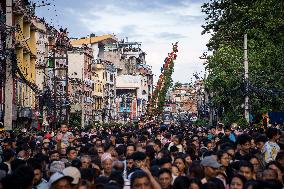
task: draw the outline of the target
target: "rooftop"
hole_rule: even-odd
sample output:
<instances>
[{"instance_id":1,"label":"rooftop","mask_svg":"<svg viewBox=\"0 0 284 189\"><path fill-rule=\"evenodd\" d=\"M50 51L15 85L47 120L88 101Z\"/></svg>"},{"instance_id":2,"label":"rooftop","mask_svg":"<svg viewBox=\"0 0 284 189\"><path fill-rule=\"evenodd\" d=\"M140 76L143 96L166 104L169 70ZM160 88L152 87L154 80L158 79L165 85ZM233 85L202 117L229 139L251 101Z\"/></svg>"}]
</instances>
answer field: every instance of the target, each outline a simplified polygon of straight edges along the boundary
<instances>
[{"instance_id":1,"label":"rooftop","mask_svg":"<svg viewBox=\"0 0 284 189\"><path fill-rule=\"evenodd\" d=\"M92 38L86 38L71 40L71 45L75 46L74 45L90 44L96 43L106 40L113 40L113 42L117 41L117 38L114 36L110 34L106 34L106 35L91 37Z\"/></svg>"}]
</instances>

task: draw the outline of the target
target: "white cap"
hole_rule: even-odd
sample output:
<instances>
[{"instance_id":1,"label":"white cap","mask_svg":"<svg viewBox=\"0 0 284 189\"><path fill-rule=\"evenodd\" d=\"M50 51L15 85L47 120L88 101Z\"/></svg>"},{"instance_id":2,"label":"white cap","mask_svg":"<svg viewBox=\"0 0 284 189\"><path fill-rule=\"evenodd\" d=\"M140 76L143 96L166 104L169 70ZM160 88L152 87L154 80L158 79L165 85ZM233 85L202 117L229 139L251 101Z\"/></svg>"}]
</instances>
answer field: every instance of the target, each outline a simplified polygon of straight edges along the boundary
<instances>
[{"instance_id":1,"label":"white cap","mask_svg":"<svg viewBox=\"0 0 284 189\"><path fill-rule=\"evenodd\" d=\"M63 174L67 176L69 176L73 178L72 184L78 184L81 178L81 174L79 170L75 167L69 166L71 167L68 167L63 170Z\"/></svg>"},{"instance_id":2,"label":"white cap","mask_svg":"<svg viewBox=\"0 0 284 189\"><path fill-rule=\"evenodd\" d=\"M48 183L49 187L52 187L50 186L61 179L65 178L71 182L73 181L73 178L69 176L62 174L64 173L57 172L55 173L51 176L49 181Z\"/></svg>"}]
</instances>

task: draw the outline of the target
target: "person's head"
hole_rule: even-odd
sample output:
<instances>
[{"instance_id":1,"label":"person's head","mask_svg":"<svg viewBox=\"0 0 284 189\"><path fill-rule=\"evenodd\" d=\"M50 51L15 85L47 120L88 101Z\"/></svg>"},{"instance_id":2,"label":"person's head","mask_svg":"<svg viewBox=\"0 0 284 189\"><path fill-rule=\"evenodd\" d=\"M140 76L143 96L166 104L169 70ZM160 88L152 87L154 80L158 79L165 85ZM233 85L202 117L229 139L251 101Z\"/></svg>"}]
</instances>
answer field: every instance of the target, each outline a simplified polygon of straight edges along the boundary
<instances>
[{"instance_id":1,"label":"person's head","mask_svg":"<svg viewBox=\"0 0 284 189\"><path fill-rule=\"evenodd\" d=\"M188 189L190 186L190 181L188 177L184 176L178 176L174 181L173 185L173 189Z\"/></svg>"},{"instance_id":2,"label":"person's head","mask_svg":"<svg viewBox=\"0 0 284 189\"><path fill-rule=\"evenodd\" d=\"M68 124L66 123L62 123L60 127L60 131L63 133L66 133L68 130Z\"/></svg>"},{"instance_id":3,"label":"person's head","mask_svg":"<svg viewBox=\"0 0 284 189\"><path fill-rule=\"evenodd\" d=\"M240 161L239 164L239 174L244 175L242 176L246 177L247 180L249 180L253 179L254 171L253 166L250 162L246 161Z\"/></svg>"},{"instance_id":4,"label":"person's head","mask_svg":"<svg viewBox=\"0 0 284 189\"><path fill-rule=\"evenodd\" d=\"M57 172L61 172L63 171L65 167L65 163L62 161L54 161L50 164L49 171L52 175L53 174Z\"/></svg>"},{"instance_id":5,"label":"person's head","mask_svg":"<svg viewBox=\"0 0 284 189\"><path fill-rule=\"evenodd\" d=\"M218 161L223 167L227 167L229 166L230 158L227 152L226 152L222 150L218 151L217 154Z\"/></svg>"},{"instance_id":6,"label":"person's head","mask_svg":"<svg viewBox=\"0 0 284 189\"><path fill-rule=\"evenodd\" d=\"M135 166L139 167L139 168L147 166L146 165L146 159L147 157L145 153L141 152L137 152L139 151L135 152L132 154L132 157L134 161Z\"/></svg>"},{"instance_id":7,"label":"person's head","mask_svg":"<svg viewBox=\"0 0 284 189\"><path fill-rule=\"evenodd\" d=\"M34 175L33 184L34 186L38 185L41 181L42 177L42 167L40 163L34 163L32 166L34 171Z\"/></svg>"},{"instance_id":8,"label":"person's head","mask_svg":"<svg viewBox=\"0 0 284 189\"><path fill-rule=\"evenodd\" d=\"M159 152L161 150L162 144L160 140L158 139L157 138L154 142L154 145L153 145L155 152Z\"/></svg>"},{"instance_id":9,"label":"person's head","mask_svg":"<svg viewBox=\"0 0 284 189\"><path fill-rule=\"evenodd\" d=\"M10 162L14 160L14 154L12 150L11 149L7 149L3 151L3 160L6 162Z\"/></svg>"},{"instance_id":10,"label":"person's head","mask_svg":"<svg viewBox=\"0 0 284 189\"><path fill-rule=\"evenodd\" d=\"M218 171L217 176L216 174L216 178L220 179L223 183L225 187L227 185L227 181L228 179L226 174L222 171Z\"/></svg>"},{"instance_id":11,"label":"person's head","mask_svg":"<svg viewBox=\"0 0 284 189\"><path fill-rule=\"evenodd\" d=\"M82 168L89 168L91 164L91 157L88 155L83 155L80 159L82 164Z\"/></svg>"},{"instance_id":12,"label":"person's head","mask_svg":"<svg viewBox=\"0 0 284 189\"><path fill-rule=\"evenodd\" d=\"M207 149L209 151L213 150L213 144L211 140L206 140L204 143L204 145Z\"/></svg>"},{"instance_id":13,"label":"person's head","mask_svg":"<svg viewBox=\"0 0 284 189\"><path fill-rule=\"evenodd\" d=\"M224 183L219 179L215 177L211 178L206 182L208 183L203 184L201 188L202 189L225 189Z\"/></svg>"},{"instance_id":14,"label":"person's head","mask_svg":"<svg viewBox=\"0 0 284 189\"><path fill-rule=\"evenodd\" d=\"M269 169L265 169L262 173L262 180L275 180L273 179L277 180L278 179L278 175L277 171L276 171L272 169L268 168Z\"/></svg>"},{"instance_id":15,"label":"person's head","mask_svg":"<svg viewBox=\"0 0 284 189\"><path fill-rule=\"evenodd\" d=\"M280 137L280 133L278 129L276 128L269 127L266 132L266 135L269 140L272 140L277 141Z\"/></svg>"},{"instance_id":16,"label":"person's head","mask_svg":"<svg viewBox=\"0 0 284 189\"><path fill-rule=\"evenodd\" d=\"M251 137L247 134L242 134L237 137L237 141L236 141L239 146L240 144L240 150L243 151L241 152L246 154L249 153L251 146Z\"/></svg>"},{"instance_id":17,"label":"person's head","mask_svg":"<svg viewBox=\"0 0 284 189\"><path fill-rule=\"evenodd\" d=\"M11 141L9 138L5 138L2 143L2 146L3 150L11 149L12 142Z\"/></svg>"},{"instance_id":18,"label":"person's head","mask_svg":"<svg viewBox=\"0 0 284 189\"><path fill-rule=\"evenodd\" d=\"M126 150L126 156L132 155L136 150L136 148L135 144L128 144Z\"/></svg>"},{"instance_id":19,"label":"person's head","mask_svg":"<svg viewBox=\"0 0 284 189\"><path fill-rule=\"evenodd\" d=\"M202 167L203 165L205 177L208 179L216 176L218 168L219 169L221 165L222 164L219 164L212 156L209 156L205 157L201 162Z\"/></svg>"},{"instance_id":20,"label":"person's head","mask_svg":"<svg viewBox=\"0 0 284 189\"><path fill-rule=\"evenodd\" d=\"M229 137L229 136L231 132L231 126L227 125L224 129L224 132L225 136Z\"/></svg>"},{"instance_id":21,"label":"person's head","mask_svg":"<svg viewBox=\"0 0 284 189\"><path fill-rule=\"evenodd\" d=\"M199 165L201 164L197 161L194 161L189 167L188 171L189 173L189 177L193 178L197 178L201 180L203 177L204 179L204 169L202 165Z\"/></svg>"},{"instance_id":22,"label":"person's head","mask_svg":"<svg viewBox=\"0 0 284 189\"><path fill-rule=\"evenodd\" d=\"M124 163L121 161L116 160L116 161L113 162L112 167L113 170L117 171L122 173L124 170Z\"/></svg>"},{"instance_id":23,"label":"person's head","mask_svg":"<svg viewBox=\"0 0 284 189\"><path fill-rule=\"evenodd\" d=\"M176 165L172 165L171 170L173 176L177 176L176 177L181 175L181 173Z\"/></svg>"},{"instance_id":24,"label":"person's head","mask_svg":"<svg viewBox=\"0 0 284 189\"><path fill-rule=\"evenodd\" d=\"M189 165L192 163L192 159L190 155L188 153L185 157L185 160L188 166Z\"/></svg>"},{"instance_id":25,"label":"person's head","mask_svg":"<svg viewBox=\"0 0 284 189\"><path fill-rule=\"evenodd\" d=\"M54 150L55 151L52 151L49 153L50 161L58 161L60 159L60 155L58 151Z\"/></svg>"},{"instance_id":26,"label":"person's head","mask_svg":"<svg viewBox=\"0 0 284 189\"><path fill-rule=\"evenodd\" d=\"M105 174L110 174L112 170L113 161L110 157L108 158L102 159L102 166Z\"/></svg>"},{"instance_id":27,"label":"person's head","mask_svg":"<svg viewBox=\"0 0 284 189\"><path fill-rule=\"evenodd\" d=\"M72 177L68 176L65 175L59 172L57 172L53 174L50 179L48 183L50 189L71 189L71 182L73 181Z\"/></svg>"},{"instance_id":28,"label":"person's head","mask_svg":"<svg viewBox=\"0 0 284 189\"><path fill-rule=\"evenodd\" d=\"M233 176L230 182L230 189L243 189L245 184L247 180L243 175L237 175Z\"/></svg>"},{"instance_id":29,"label":"person's head","mask_svg":"<svg viewBox=\"0 0 284 189\"><path fill-rule=\"evenodd\" d=\"M229 156L230 160L234 157L235 153L235 148L234 147L229 145L230 146L226 146L224 149L224 150Z\"/></svg>"},{"instance_id":30,"label":"person's head","mask_svg":"<svg viewBox=\"0 0 284 189\"><path fill-rule=\"evenodd\" d=\"M72 161L73 160L77 158L77 153L78 155L76 148L72 147L68 147L66 151L68 159Z\"/></svg>"},{"instance_id":31,"label":"person's head","mask_svg":"<svg viewBox=\"0 0 284 189\"><path fill-rule=\"evenodd\" d=\"M81 179L81 174L79 170L80 169L78 169L75 167L70 166L70 167L65 168L62 173L66 176L68 176L72 178L73 179L71 183L72 187L73 186L72 188L77 188L79 186Z\"/></svg>"},{"instance_id":32,"label":"person's head","mask_svg":"<svg viewBox=\"0 0 284 189\"><path fill-rule=\"evenodd\" d=\"M96 149L99 157L101 157L104 152L104 150L103 146L99 145L101 146L97 146Z\"/></svg>"},{"instance_id":33,"label":"person's head","mask_svg":"<svg viewBox=\"0 0 284 189\"><path fill-rule=\"evenodd\" d=\"M181 157L177 157L174 161L174 163L178 168L181 173L185 173L186 171L186 164L185 159Z\"/></svg>"},{"instance_id":34,"label":"person's head","mask_svg":"<svg viewBox=\"0 0 284 189\"><path fill-rule=\"evenodd\" d=\"M1 181L2 187L5 189L31 189L33 184L34 174L33 169L29 166L24 165L19 167L13 172L14 173L8 175L4 178Z\"/></svg>"},{"instance_id":35,"label":"person's head","mask_svg":"<svg viewBox=\"0 0 284 189\"><path fill-rule=\"evenodd\" d=\"M140 171L135 171L132 175L130 180L131 188L132 189L152 189L152 188L149 176L143 171L138 170Z\"/></svg>"},{"instance_id":36,"label":"person's head","mask_svg":"<svg viewBox=\"0 0 284 189\"><path fill-rule=\"evenodd\" d=\"M282 151L278 152L278 153L276 157L276 161L283 167L284 167L284 152Z\"/></svg>"},{"instance_id":37,"label":"person's head","mask_svg":"<svg viewBox=\"0 0 284 189\"><path fill-rule=\"evenodd\" d=\"M124 186L124 180L122 175L120 171L112 171L108 179L108 184L113 186L117 186L117 187L122 189Z\"/></svg>"},{"instance_id":38,"label":"person's head","mask_svg":"<svg viewBox=\"0 0 284 189\"><path fill-rule=\"evenodd\" d=\"M189 180L190 184L190 188L188 189L200 189L202 185L201 181L199 179L195 178L190 178Z\"/></svg>"},{"instance_id":39,"label":"person's head","mask_svg":"<svg viewBox=\"0 0 284 189\"><path fill-rule=\"evenodd\" d=\"M162 189L169 189L171 187L172 179L172 174L170 170L168 169L160 169L158 175L158 179Z\"/></svg>"},{"instance_id":40,"label":"person's head","mask_svg":"<svg viewBox=\"0 0 284 189\"><path fill-rule=\"evenodd\" d=\"M255 156L251 156L249 160L249 162L253 165L254 171L255 173L259 171L261 168L260 169L260 164L259 159Z\"/></svg>"},{"instance_id":41,"label":"person's head","mask_svg":"<svg viewBox=\"0 0 284 189\"><path fill-rule=\"evenodd\" d=\"M176 136L175 138L174 136L173 143L176 145L178 145L182 143L182 138L180 136Z\"/></svg>"},{"instance_id":42,"label":"person's head","mask_svg":"<svg viewBox=\"0 0 284 189\"><path fill-rule=\"evenodd\" d=\"M97 140L96 138L95 145L96 146L99 147L97 146L102 146L102 140L98 138Z\"/></svg>"},{"instance_id":43,"label":"person's head","mask_svg":"<svg viewBox=\"0 0 284 189\"><path fill-rule=\"evenodd\" d=\"M284 171L283 167L276 161L273 161L269 162L266 166L266 168L272 169L276 171L278 175L278 180L282 182L283 178L282 177L283 174L282 174Z\"/></svg>"},{"instance_id":44,"label":"person's head","mask_svg":"<svg viewBox=\"0 0 284 189\"><path fill-rule=\"evenodd\" d=\"M134 165L134 161L132 157L133 156L127 156L126 159L127 165L127 169L131 169Z\"/></svg>"},{"instance_id":45,"label":"person's head","mask_svg":"<svg viewBox=\"0 0 284 189\"><path fill-rule=\"evenodd\" d=\"M159 164L161 168L165 168L171 170L172 166L172 162L171 158L167 157L164 157L159 160Z\"/></svg>"},{"instance_id":46,"label":"person's head","mask_svg":"<svg viewBox=\"0 0 284 189\"><path fill-rule=\"evenodd\" d=\"M255 138L256 148L260 151L262 151L263 148L266 141L267 141L267 137L264 135L260 135Z\"/></svg>"}]
</instances>

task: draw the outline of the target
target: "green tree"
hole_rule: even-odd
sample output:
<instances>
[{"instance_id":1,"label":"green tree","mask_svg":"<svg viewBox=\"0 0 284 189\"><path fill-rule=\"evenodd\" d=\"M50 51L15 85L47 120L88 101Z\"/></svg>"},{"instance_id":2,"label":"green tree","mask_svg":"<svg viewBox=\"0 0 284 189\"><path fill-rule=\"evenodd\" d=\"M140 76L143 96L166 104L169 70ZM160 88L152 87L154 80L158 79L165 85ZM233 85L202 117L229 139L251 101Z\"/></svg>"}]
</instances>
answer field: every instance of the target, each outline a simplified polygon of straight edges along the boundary
<instances>
[{"instance_id":1,"label":"green tree","mask_svg":"<svg viewBox=\"0 0 284 189\"><path fill-rule=\"evenodd\" d=\"M179 82L175 82L174 86L173 84L173 89L176 89L181 87L182 85L183 84Z\"/></svg>"},{"instance_id":2,"label":"green tree","mask_svg":"<svg viewBox=\"0 0 284 189\"><path fill-rule=\"evenodd\" d=\"M215 107L222 109L220 117L228 122L234 122L240 119L243 114L243 103L245 95L243 73L243 37L246 32L248 34L249 82L251 87L248 94L250 99L250 111L254 113L272 111L284 111L283 93L277 93L270 90L259 90L262 89L273 89L284 90L284 19L284 1L276 0L213 0L203 4L202 10L206 15L205 22L203 26L203 34L211 32L212 36L207 45L208 49L213 52L213 56L209 56L206 67L209 71L209 75L206 81L206 86L214 95L212 101Z\"/></svg>"}]
</instances>

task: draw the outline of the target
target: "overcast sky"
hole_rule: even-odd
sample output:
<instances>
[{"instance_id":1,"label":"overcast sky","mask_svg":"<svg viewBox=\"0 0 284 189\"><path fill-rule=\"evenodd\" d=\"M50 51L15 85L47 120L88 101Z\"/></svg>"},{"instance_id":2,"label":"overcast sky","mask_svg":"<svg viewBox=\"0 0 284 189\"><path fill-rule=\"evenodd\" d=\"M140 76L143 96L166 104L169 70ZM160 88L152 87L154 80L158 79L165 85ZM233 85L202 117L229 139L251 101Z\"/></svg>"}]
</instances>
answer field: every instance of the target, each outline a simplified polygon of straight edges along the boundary
<instances>
[{"instance_id":1,"label":"overcast sky","mask_svg":"<svg viewBox=\"0 0 284 189\"><path fill-rule=\"evenodd\" d=\"M204 15L201 11L201 6L206 0L79 0L49 0L41 1L33 0L39 4L46 3L51 3L51 5L37 8L37 15L44 18L58 28L60 26L67 27L69 32L69 37L83 37L91 33L98 35L107 34L115 34L119 39L128 37L129 41L135 41L142 42L142 48L147 54L146 59L147 63L153 67L153 71L157 78L160 74L160 69L166 56L171 50L171 44L179 40L179 51L175 66L175 71L173 75L174 81L179 81L185 83L189 82L195 72L204 74L203 60L198 59L206 49L206 44L209 39L209 35L201 35L202 30L201 26L204 22Z\"/></svg>"}]
</instances>

